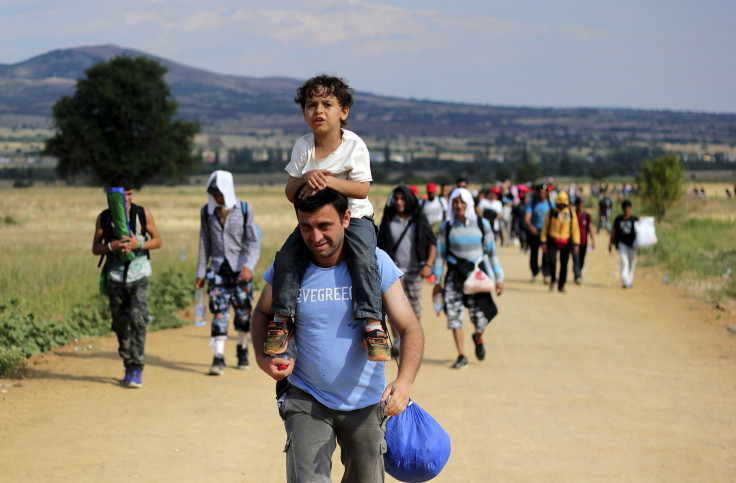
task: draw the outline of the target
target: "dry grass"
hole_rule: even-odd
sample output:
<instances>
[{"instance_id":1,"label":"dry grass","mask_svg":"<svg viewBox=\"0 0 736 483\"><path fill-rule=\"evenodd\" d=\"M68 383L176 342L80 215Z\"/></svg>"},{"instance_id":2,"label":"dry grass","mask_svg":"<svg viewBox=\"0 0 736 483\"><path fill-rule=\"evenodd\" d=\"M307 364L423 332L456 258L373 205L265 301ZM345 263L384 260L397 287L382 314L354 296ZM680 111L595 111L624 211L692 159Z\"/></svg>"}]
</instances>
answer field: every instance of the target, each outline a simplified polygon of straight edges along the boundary
<instances>
[{"instance_id":1,"label":"dry grass","mask_svg":"<svg viewBox=\"0 0 736 483\"><path fill-rule=\"evenodd\" d=\"M41 187L24 189L6 189L0 191L0 283L3 288L0 301L21 296L27 301L32 312L38 317L60 319L76 303L96 294L99 273L98 260L91 252L95 220L100 211L106 207L105 195L101 189L70 187ZM181 187L150 187L135 193L133 201L149 208L161 233L164 245L151 253L154 272L168 266L182 263L180 256L185 253L185 271L190 272L194 284L198 247L200 207L207 201L203 187ZM296 225L292 206L285 198L282 186L261 187L237 186L236 194L253 205L255 215L262 232L263 249L257 268L259 275L270 265L277 250ZM374 187L371 197L379 216L390 188Z\"/></svg>"}]
</instances>

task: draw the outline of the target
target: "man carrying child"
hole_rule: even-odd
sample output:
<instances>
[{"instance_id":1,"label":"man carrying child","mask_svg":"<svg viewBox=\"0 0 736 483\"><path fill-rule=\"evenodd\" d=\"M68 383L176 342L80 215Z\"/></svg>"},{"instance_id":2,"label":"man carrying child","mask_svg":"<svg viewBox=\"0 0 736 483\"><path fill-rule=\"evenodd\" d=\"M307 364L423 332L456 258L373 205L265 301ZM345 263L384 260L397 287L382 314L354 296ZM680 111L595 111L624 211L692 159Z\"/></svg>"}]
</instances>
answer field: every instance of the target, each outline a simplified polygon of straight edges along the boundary
<instances>
[{"instance_id":1,"label":"man carrying child","mask_svg":"<svg viewBox=\"0 0 736 483\"><path fill-rule=\"evenodd\" d=\"M312 132L297 140L293 149L290 163L285 168L289 176L285 190L287 198L294 204L296 197L307 198L328 187L346 196L349 200L350 222L345 232L348 265L353 279L352 318L366 321L363 342L371 361L390 360L390 350L386 333L381 324L381 289L375 252L377 228L373 219L373 208L368 195L372 179L368 149L360 137L344 128L353 103L353 91L342 79L323 75L310 79L298 89L295 101L301 106L303 117ZM298 297L300 280L308 266L309 254L298 227L290 236L276 256L274 266L272 311L275 319L269 324L265 344L265 353L274 355L284 353L294 330L294 319ZM329 244L317 248L329 251Z\"/></svg>"}]
</instances>

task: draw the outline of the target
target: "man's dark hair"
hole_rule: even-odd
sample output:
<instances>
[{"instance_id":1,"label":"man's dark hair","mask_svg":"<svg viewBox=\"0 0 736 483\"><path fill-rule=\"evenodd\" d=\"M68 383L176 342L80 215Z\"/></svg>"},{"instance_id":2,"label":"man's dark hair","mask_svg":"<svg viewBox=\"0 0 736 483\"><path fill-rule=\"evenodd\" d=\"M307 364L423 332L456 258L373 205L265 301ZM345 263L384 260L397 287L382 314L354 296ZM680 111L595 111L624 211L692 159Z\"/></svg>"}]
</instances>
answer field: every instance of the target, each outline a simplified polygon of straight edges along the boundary
<instances>
[{"instance_id":1,"label":"man's dark hair","mask_svg":"<svg viewBox=\"0 0 736 483\"><path fill-rule=\"evenodd\" d=\"M304 199L300 199L299 195L306 185L305 183L298 191L295 196L294 206L297 213L302 212L314 212L326 205L331 204L337 212L340 218L344 216L348 208L348 200L344 195L332 189L328 188L324 189L309 197Z\"/></svg>"},{"instance_id":2,"label":"man's dark hair","mask_svg":"<svg viewBox=\"0 0 736 483\"><path fill-rule=\"evenodd\" d=\"M354 102L353 95L354 92L343 79L337 77L325 75L320 75L309 79L300 87L297 90L297 96L293 99L297 103L304 109L308 98L313 95L320 96L325 96L334 95L342 108L352 108ZM347 125L347 120L340 122L343 127Z\"/></svg>"},{"instance_id":3,"label":"man's dark hair","mask_svg":"<svg viewBox=\"0 0 736 483\"><path fill-rule=\"evenodd\" d=\"M111 178L109 188L122 188L127 191L134 189L134 182L133 177L126 173L118 173Z\"/></svg>"},{"instance_id":4,"label":"man's dark hair","mask_svg":"<svg viewBox=\"0 0 736 483\"><path fill-rule=\"evenodd\" d=\"M624 199L621 204L622 210L626 208L627 207L631 207L632 205L631 201L627 199Z\"/></svg>"}]
</instances>

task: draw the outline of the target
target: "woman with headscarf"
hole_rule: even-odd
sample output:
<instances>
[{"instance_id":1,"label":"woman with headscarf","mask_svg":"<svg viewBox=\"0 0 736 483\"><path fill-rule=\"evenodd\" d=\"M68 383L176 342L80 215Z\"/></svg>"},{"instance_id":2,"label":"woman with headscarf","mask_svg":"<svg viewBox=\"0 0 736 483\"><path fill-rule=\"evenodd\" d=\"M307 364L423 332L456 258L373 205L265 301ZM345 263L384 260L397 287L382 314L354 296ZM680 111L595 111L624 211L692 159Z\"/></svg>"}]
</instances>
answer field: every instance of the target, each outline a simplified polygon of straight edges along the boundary
<instances>
[{"instance_id":1,"label":"woman with headscarf","mask_svg":"<svg viewBox=\"0 0 736 483\"><path fill-rule=\"evenodd\" d=\"M444 307L448 320L448 329L452 329L454 339L458 352L458 358L451 367L461 369L469 363L464 353L463 327L464 309L468 309L470 319L475 328L472 338L474 343L476 356L481 362L487 354L482 339L483 332L498 311L489 292L468 295L463 293L463 282L469 273L468 268L479 262L482 269L495 279L495 292L500 296L503 291L503 272L497 255L493 231L488 220L477 216L472 195L466 188L457 188L451 193L447 219L440 227L437 239L437 254L434 266L434 272L436 279L433 295L444 293ZM448 268L444 288L442 284L442 277L445 260Z\"/></svg>"},{"instance_id":2,"label":"woman with headscarf","mask_svg":"<svg viewBox=\"0 0 736 483\"><path fill-rule=\"evenodd\" d=\"M224 349L228 328L230 304L235 313L234 326L238 334L237 353L237 366L240 370L249 368L247 347L253 298L252 280L254 271L260 255L261 246L259 230L254 220L254 213L251 205L237 199L235 195L232 173L220 170L212 173L206 185L208 203L202 207L200 229L196 289L203 288L206 279L208 283L209 307L213 315L210 344L215 354L209 375L222 375L225 366Z\"/></svg>"}]
</instances>

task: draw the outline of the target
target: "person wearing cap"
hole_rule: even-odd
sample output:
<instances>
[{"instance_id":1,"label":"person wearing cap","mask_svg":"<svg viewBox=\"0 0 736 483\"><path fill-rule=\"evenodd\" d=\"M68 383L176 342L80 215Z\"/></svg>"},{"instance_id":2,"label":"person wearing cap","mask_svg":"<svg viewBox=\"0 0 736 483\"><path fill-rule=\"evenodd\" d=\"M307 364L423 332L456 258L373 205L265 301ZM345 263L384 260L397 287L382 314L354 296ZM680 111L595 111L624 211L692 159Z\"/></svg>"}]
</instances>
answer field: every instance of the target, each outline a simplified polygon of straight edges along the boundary
<instances>
[{"instance_id":1,"label":"person wearing cap","mask_svg":"<svg viewBox=\"0 0 736 483\"><path fill-rule=\"evenodd\" d=\"M253 274L260 255L261 245L259 230L255 222L253 206L237 199L235 194L232 173L219 170L212 173L206 185L208 201L201 209L198 262L195 288L203 288L207 279L210 311L213 315L210 345L215 353L209 375L222 375L225 367L224 349L228 331L230 306L235 310L234 326L238 334L237 351L237 368L248 369L248 342L253 302Z\"/></svg>"},{"instance_id":2,"label":"person wearing cap","mask_svg":"<svg viewBox=\"0 0 736 483\"><path fill-rule=\"evenodd\" d=\"M547 212L540 238L542 249L547 255L550 277L549 290L554 292L556 281L559 292L564 293L567 276L569 258L571 250L575 256L579 253L580 235L577 216L569 206L568 194L564 191L560 191L557 196L555 208ZM559 253L560 267L559 277L556 277L557 253Z\"/></svg>"},{"instance_id":3,"label":"person wearing cap","mask_svg":"<svg viewBox=\"0 0 736 483\"><path fill-rule=\"evenodd\" d=\"M584 200L581 196L577 196L574 203L578 221L578 225L580 230L580 244L578 254L573 256L573 266L574 280L576 284L582 284L582 271L585 261L588 245L588 239L590 239L591 250L595 248L595 240L593 232L591 228L592 220L591 214L584 210Z\"/></svg>"},{"instance_id":4,"label":"person wearing cap","mask_svg":"<svg viewBox=\"0 0 736 483\"><path fill-rule=\"evenodd\" d=\"M530 256L530 267L532 274L531 282L534 282L541 269L544 279L544 283L549 283L550 278L549 269L549 265L547 261L547 254L543 249L541 268L539 262L540 235L543 228L545 219L547 212L553 209L554 205L548 197L547 185L539 184L533 187L534 192L532 198L526 205L524 223L527 233L527 240Z\"/></svg>"},{"instance_id":5,"label":"person wearing cap","mask_svg":"<svg viewBox=\"0 0 736 483\"><path fill-rule=\"evenodd\" d=\"M426 186L426 198L422 200L421 209L435 233L442 221L446 218L447 206L447 201L437 195L438 188L435 183L429 182Z\"/></svg>"}]
</instances>

